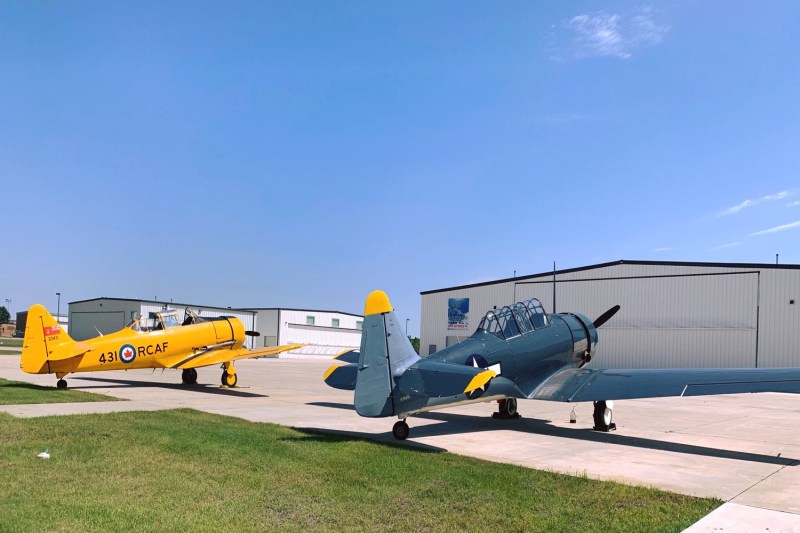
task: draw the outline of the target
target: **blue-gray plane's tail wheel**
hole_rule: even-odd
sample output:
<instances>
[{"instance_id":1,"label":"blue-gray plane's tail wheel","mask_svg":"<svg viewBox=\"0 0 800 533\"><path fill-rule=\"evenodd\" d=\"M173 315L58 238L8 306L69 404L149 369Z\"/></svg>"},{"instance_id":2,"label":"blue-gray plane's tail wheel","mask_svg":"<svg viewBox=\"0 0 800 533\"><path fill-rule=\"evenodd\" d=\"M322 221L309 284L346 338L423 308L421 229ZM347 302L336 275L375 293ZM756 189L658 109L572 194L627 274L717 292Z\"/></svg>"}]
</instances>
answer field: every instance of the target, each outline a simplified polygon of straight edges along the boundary
<instances>
[{"instance_id":1,"label":"blue-gray plane's tail wheel","mask_svg":"<svg viewBox=\"0 0 800 533\"><path fill-rule=\"evenodd\" d=\"M500 400L498 403L498 412L492 414L493 418L508 419L515 419L520 417L520 416L517 410L517 400L514 398L510 398L508 399Z\"/></svg>"},{"instance_id":2,"label":"blue-gray plane's tail wheel","mask_svg":"<svg viewBox=\"0 0 800 533\"><path fill-rule=\"evenodd\" d=\"M57 388L60 389L66 389L67 387L67 381L63 379L59 379L57 383Z\"/></svg>"},{"instance_id":3,"label":"blue-gray plane's tail wheel","mask_svg":"<svg viewBox=\"0 0 800 533\"><path fill-rule=\"evenodd\" d=\"M395 439L400 440L405 440L409 435L410 429L407 423L403 420L402 420L395 423L392 430L393 435Z\"/></svg>"},{"instance_id":4,"label":"blue-gray plane's tail wheel","mask_svg":"<svg viewBox=\"0 0 800 533\"><path fill-rule=\"evenodd\" d=\"M197 383L197 370L193 368L191 369L184 369L182 372L182 383L188 385L192 385Z\"/></svg>"},{"instance_id":5,"label":"blue-gray plane's tail wheel","mask_svg":"<svg viewBox=\"0 0 800 533\"><path fill-rule=\"evenodd\" d=\"M594 424L594 430L598 431L607 432L616 429L616 425L613 421L613 401L594 401L594 408L593 416Z\"/></svg>"},{"instance_id":6,"label":"blue-gray plane's tail wheel","mask_svg":"<svg viewBox=\"0 0 800 533\"><path fill-rule=\"evenodd\" d=\"M222 385L226 387L235 387L238 381L237 374L230 374L226 371L223 371L222 375L221 380Z\"/></svg>"}]
</instances>

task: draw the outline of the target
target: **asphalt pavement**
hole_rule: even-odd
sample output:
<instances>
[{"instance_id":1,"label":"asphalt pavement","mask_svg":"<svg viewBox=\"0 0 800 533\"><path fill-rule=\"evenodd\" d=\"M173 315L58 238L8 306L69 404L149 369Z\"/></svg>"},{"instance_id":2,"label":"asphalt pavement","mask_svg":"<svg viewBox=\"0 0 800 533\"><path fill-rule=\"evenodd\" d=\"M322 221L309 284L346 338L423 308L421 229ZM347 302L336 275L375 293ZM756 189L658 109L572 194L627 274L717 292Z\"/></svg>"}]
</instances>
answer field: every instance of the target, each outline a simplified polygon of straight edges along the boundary
<instances>
[{"instance_id":1,"label":"asphalt pavement","mask_svg":"<svg viewBox=\"0 0 800 533\"><path fill-rule=\"evenodd\" d=\"M573 404L538 401L520 401L520 420L493 420L494 403L475 404L438 411L407 419L412 431L406 443L494 461L657 488L691 495L720 498L727 503L687 530L692 532L715 531L800 531L800 394L756 394L616 401L614 415L618 430L606 434L592 431L592 407L589 403ZM328 388L321 379L331 361L287 359L263 359L237 362L239 389L224 389L219 386L220 370L214 367L199 369L199 385L181 386L179 371L143 370L87 373L67 376L70 388L109 395L130 400L117 402L0 406L0 411L23 417L119 411L152 410L185 407L250 420L353 435L380 441L394 441L390 430L396 419L368 419L357 416L352 406L352 393ZM19 358L0 355L0 377L54 386L55 375L25 375L19 368ZM574 406L578 423L568 422Z\"/></svg>"}]
</instances>

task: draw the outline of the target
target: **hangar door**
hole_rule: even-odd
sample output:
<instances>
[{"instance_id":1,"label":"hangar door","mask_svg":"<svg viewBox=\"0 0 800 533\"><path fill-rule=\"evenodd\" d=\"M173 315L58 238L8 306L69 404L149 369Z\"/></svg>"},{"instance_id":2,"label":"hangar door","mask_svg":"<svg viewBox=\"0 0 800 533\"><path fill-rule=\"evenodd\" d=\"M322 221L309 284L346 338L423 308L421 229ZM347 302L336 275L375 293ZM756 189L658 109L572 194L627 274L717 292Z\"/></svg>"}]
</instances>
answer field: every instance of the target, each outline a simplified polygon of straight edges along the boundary
<instances>
[{"instance_id":1,"label":"hangar door","mask_svg":"<svg viewBox=\"0 0 800 533\"><path fill-rule=\"evenodd\" d=\"M124 311L111 311L109 312L72 312L70 315L70 325L69 334L75 340L85 340L91 338L98 337L98 331L105 335L106 334L115 332L126 326L126 319Z\"/></svg>"},{"instance_id":2,"label":"hangar door","mask_svg":"<svg viewBox=\"0 0 800 533\"><path fill-rule=\"evenodd\" d=\"M572 280L556 280L557 311L579 311L594 319L607 309L618 303L622 307L616 316L599 330L599 343L591 368L685 368L734 367L750 368L757 367L759 275L757 271L718 274L701 274ZM519 283L516 290L517 300L538 297L550 312L553 300L553 281Z\"/></svg>"}]
</instances>

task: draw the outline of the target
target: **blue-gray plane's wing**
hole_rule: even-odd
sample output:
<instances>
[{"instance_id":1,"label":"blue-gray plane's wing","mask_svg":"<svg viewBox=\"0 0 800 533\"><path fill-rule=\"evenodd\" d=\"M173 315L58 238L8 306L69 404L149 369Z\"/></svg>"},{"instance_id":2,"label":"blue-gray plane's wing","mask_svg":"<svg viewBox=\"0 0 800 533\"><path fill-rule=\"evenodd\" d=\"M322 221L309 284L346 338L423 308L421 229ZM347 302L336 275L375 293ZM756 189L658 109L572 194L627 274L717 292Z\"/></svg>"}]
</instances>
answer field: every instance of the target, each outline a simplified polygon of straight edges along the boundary
<instances>
[{"instance_id":1,"label":"blue-gray plane's wing","mask_svg":"<svg viewBox=\"0 0 800 533\"><path fill-rule=\"evenodd\" d=\"M574 402L675 396L689 396L765 392L800 392L800 368L742 369L576 369L572 368L555 374L530 393L528 397L534 399Z\"/></svg>"}]
</instances>

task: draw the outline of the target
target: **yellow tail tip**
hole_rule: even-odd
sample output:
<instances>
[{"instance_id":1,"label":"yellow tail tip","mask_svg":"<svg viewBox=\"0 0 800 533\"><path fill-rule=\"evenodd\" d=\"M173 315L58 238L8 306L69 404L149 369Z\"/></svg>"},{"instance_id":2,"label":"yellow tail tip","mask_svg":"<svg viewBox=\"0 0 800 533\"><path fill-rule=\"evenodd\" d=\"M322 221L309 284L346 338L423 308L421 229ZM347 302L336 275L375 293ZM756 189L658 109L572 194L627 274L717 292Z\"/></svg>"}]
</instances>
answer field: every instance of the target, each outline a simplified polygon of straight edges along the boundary
<instances>
[{"instance_id":1,"label":"yellow tail tip","mask_svg":"<svg viewBox=\"0 0 800 533\"><path fill-rule=\"evenodd\" d=\"M476 375L475 375L467 386L464 391L465 394L473 391L484 386L486 383L497 375L494 371L490 370L486 370Z\"/></svg>"},{"instance_id":2,"label":"yellow tail tip","mask_svg":"<svg viewBox=\"0 0 800 533\"><path fill-rule=\"evenodd\" d=\"M393 309L386 293L380 290L376 290L369 294L366 300L364 314L365 316L369 315L385 313L393 311Z\"/></svg>"}]
</instances>

